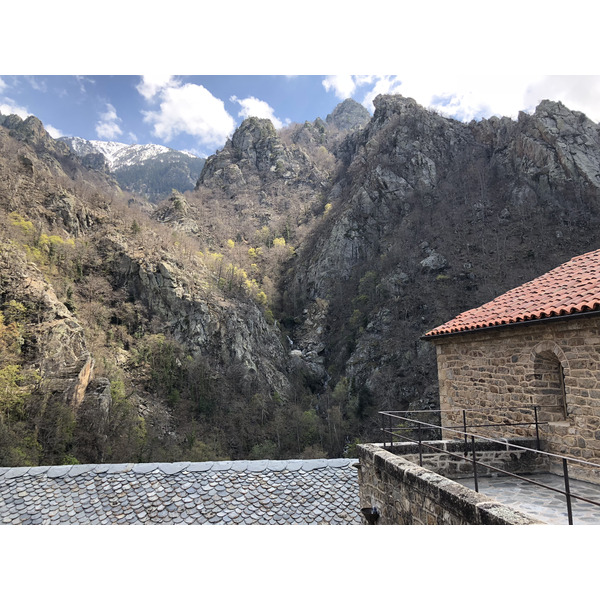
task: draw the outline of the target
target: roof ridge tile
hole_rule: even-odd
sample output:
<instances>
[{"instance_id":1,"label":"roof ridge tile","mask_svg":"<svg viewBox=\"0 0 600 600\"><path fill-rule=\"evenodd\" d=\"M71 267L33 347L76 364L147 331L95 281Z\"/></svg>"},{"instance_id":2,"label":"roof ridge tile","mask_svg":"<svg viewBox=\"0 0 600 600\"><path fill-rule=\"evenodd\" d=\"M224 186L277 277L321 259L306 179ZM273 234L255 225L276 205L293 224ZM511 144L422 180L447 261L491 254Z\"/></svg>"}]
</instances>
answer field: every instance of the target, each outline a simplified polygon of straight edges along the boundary
<instances>
[{"instance_id":1,"label":"roof ridge tile","mask_svg":"<svg viewBox=\"0 0 600 600\"><path fill-rule=\"evenodd\" d=\"M157 463L138 463L133 466L132 471L137 474L146 474L151 472L159 468Z\"/></svg>"},{"instance_id":2,"label":"roof ridge tile","mask_svg":"<svg viewBox=\"0 0 600 600\"><path fill-rule=\"evenodd\" d=\"M182 471L187 468L190 464L190 462L177 462L175 463L159 463L158 467L161 471L167 475L171 475L176 474Z\"/></svg>"},{"instance_id":3,"label":"roof ridge tile","mask_svg":"<svg viewBox=\"0 0 600 600\"><path fill-rule=\"evenodd\" d=\"M52 478L58 478L63 477L68 474L73 465L62 465L58 466L51 466L47 473L47 477Z\"/></svg>"},{"instance_id":4,"label":"roof ridge tile","mask_svg":"<svg viewBox=\"0 0 600 600\"><path fill-rule=\"evenodd\" d=\"M12 467L6 472L4 474L5 479L9 479L18 477L24 475L29 471L31 467Z\"/></svg>"},{"instance_id":5,"label":"roof ridge tile","mask_svg":"<svg viewBox=\"0 0 600 600\"><path fill-rule=\"evenodd\" d=\"M309 471L326 467L327 463L326 459L311 459L303 461L302 470Z\"/></svg>"},{"instance_id":6,"label":"roof ridge tile","mask_svg":"<svg viewBox=\"0 0 600 600\"><path fill-rule=\"evenodd\" d=\"M202 462L191 462L186 469L189 472L199 472L210 471L214 465L214 461L206 461Z\"/></svg>"}]
</instances>

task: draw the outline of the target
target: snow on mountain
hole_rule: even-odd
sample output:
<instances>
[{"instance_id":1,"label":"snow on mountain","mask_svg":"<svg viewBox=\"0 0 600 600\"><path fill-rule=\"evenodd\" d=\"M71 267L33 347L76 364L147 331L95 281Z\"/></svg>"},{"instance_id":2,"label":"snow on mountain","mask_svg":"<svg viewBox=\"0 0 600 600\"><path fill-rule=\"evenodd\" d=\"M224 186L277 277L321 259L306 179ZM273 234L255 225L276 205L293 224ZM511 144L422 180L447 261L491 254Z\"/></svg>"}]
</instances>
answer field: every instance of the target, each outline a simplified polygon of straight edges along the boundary
<instances>
[{"instance_id":1,"label":"snow on mountain","mask_svg":"<svg viewBox=\"0 0 600 600\"><path fill-rule=\"evenodd\" d=\"M107 141L93 140L86 140L78 137L60 138L71 147L72 151L81 156L91 153L100 153L104 155L110 170L115 172L168 152L177 152L161 145L151 144L140 144L130 145L123 143ZM183 154L196 158L194 155L188 152L183 152Z\"/></svg>"},{"instance_id":2,"label":"snow on mountain","mask_svg":"<svg viewBox=\"0 0 600 600\"><path fill-rule=\"evenodd\" d=\"M152 202L157 202L168 196L174 188L181 192L194 189L206 160L186 151L179 151L155 144L141 144L129 145L124 143L94 140L87 140L77 137L64 137L60 138L74 153L83 158L90 154L101 154L105 160L105 164L99 164L98 160L87 159L83 162L92 168L108 169L122 189L144 196Z\"/></svg>"}]
</instances>

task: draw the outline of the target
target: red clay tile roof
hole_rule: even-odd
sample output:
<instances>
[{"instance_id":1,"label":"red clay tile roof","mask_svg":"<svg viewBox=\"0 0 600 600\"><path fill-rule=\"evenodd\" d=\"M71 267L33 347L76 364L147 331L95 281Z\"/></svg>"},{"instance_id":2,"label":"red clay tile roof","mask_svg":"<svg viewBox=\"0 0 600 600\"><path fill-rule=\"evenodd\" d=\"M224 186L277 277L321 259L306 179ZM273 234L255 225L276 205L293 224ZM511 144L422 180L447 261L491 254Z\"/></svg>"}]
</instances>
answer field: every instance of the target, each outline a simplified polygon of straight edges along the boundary
<instances>
[{"instance_id":1,"label":"red clay tile roof","mask_svg":"<svg viewBox=\"0 0 600 600\"><path fill-rule=\"evenodd\" d=\"M480 307L465 312L444 324L428 332L424 337L434 337L440 335L475 330L483 328L580 313L600 309L600 249L574 258L543 275L531 281L511 290Z\"/></svg>"}]
</instances>

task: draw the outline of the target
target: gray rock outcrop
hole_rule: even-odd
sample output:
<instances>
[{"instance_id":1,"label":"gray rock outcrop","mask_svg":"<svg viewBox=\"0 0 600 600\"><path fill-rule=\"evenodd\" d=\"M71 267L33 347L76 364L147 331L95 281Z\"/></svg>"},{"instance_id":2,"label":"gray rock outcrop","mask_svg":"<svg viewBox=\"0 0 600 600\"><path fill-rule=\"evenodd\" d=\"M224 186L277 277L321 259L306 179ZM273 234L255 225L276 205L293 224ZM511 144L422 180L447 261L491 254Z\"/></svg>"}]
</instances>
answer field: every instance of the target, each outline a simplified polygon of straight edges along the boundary
<instances>
[{"instance_id":1,"label":"gray rock outcrop","mask_svg":"<svg viewBox=\"0 0 600 600\"><path fill-rule=\"evenodd\" d=\"M349 98L336 106L331 114L327 115L326 120L327 124L332 125L341 130L352 130L363 127L370 121L371 117L370 113L365 107L354 100Z\"/></svg>"}]
</instances>

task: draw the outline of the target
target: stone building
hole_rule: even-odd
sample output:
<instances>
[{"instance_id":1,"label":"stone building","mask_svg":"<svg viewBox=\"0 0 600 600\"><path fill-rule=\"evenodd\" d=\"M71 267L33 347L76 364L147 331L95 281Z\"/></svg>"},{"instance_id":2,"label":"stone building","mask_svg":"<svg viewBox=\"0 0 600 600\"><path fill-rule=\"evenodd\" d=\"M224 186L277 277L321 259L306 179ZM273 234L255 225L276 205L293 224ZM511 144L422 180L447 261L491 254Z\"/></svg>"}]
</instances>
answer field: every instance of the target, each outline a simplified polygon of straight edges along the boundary
<instances>
[{"instance_id":1,"label":"stone building","mask_svg":"<svg viewBox=\"0 0 600 600\"><path fill-rule=\"evenodd\" d=\"M442 418L444 427L462 426L464 417L471 424L485 424L493 427L477 431L483 435L509 437L535 435L535 427L525 424L533 420L536 405L539 419L542 449L549 452L596 462L600 461L600 249L574 258L538 278L507 292L481 307L467 311L427 333L424 338L436 344ZM599 471L583 471L578 477L598 481ZM525 425L506 427L507 420Z\"/></svg>"}]
</instances>

